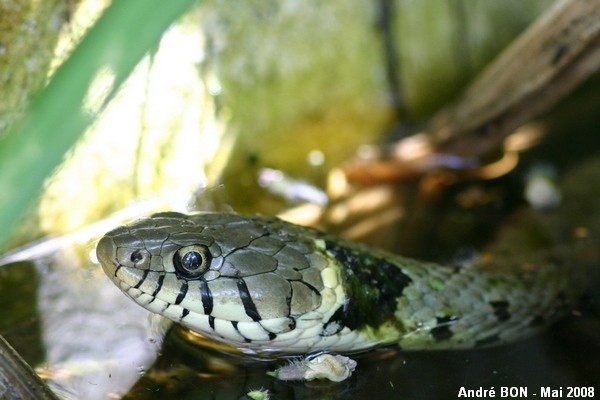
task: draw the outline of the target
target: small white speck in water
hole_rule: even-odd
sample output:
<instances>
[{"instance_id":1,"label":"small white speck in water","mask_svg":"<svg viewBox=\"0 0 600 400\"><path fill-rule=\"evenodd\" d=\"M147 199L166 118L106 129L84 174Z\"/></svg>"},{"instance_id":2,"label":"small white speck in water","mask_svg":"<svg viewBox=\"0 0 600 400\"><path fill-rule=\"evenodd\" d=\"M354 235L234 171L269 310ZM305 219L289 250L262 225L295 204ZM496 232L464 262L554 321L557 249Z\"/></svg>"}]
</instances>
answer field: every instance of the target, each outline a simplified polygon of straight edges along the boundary
<instances>
[{"instance_id":1,"label":"small white speck in water","mask_svg":"<svg viewBox=\"0 0 600 400\"><path fill-rule=\"evenodd\" d=\"M323 164L325 160L325 156L323 152L319 150L313 150L308 154L307 158L308 162L311 166L317 167L323 165Z\"/></svg>"}]
</instances>

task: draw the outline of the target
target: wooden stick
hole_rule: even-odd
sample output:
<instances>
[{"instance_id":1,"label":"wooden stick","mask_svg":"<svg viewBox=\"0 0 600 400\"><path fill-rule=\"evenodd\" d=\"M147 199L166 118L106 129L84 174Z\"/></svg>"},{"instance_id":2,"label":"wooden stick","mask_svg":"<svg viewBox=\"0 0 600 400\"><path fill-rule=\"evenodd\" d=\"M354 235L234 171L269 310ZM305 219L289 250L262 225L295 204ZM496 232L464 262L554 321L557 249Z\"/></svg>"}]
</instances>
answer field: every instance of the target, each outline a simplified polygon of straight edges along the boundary
<instances>
[{"instance_id":1,"label":"wooden stick","mask_svg":"<svg viewBox=\"0 0 600 400\"><path fill-rule=\"evenodd\" d=\"M446 166L437 164L436 160L444 158L462 159L464 165L475 162L474 169L503 153L505 139L521 126L549 108L562 99L600 67L600 0L560 0L523 33L489 65L467 89L458 101L444 108L433 117L426 132L418 137L426 151L416 157L400 150L410 141L414 141L417 136L401 141L388 152L366 159L357 159L342 167L349 181L369 184L384 181L415 179L431 170Z\"/></svg>"},{"instance_id":2,"label":"wooden stick","mask_svg":"<svg viewBox=\"0 0 600 400\"><path fill-rule=\"evenodd\" d=\"M440 111L431 121L428 132L438 152L467 156L483 157L502 148L502 141L517 128L549 108L569 93L600 67L600 0L560 0L535 22L508 47L470 86L458 102Z\"/></svg>"}]
</instances>

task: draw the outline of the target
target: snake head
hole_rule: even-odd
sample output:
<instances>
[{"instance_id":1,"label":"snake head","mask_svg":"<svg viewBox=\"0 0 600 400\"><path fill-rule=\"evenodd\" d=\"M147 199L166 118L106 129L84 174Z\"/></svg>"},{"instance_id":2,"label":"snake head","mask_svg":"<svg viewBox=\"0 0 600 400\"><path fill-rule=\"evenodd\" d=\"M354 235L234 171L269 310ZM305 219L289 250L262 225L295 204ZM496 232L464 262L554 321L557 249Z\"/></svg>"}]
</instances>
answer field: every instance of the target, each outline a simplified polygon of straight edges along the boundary
<instances>
[{"instance_id":1,"label":"snake head","mask_svg":"<svg viewBox=\"0 0 600 400\"><path fill-rule=\"evenodd\" d=\"M284 333L298 335L314 321L320 324L326 309L330 310L337 297L330 294L329 299L323 299L323 290L331 292L324 284L322 273L328 266L327 258L317 251L318 241L302 234L305 228L295 227L273 218L257 217L243 217L235 214L211 213L188 215L169 212L154 215L108 232L98 243L97 256L105 272L116 285L138 304L151 311L167 317L205 335L231 344L268 343Z\"/></svg>"}]
</instances>

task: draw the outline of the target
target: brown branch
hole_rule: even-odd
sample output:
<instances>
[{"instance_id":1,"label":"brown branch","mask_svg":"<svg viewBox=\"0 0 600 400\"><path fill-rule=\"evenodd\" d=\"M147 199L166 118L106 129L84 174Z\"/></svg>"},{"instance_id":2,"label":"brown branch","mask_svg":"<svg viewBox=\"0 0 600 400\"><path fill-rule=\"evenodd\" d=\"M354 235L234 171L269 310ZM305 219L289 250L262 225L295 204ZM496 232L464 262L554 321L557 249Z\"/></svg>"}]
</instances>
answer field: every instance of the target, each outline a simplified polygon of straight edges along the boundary
<instances>
[{"instance_id":1,"label":"brown branch","mask_svg":"<svg viewBox=\"0 0 600 400\"><path fill-rule=\"evenodd\" d=\"M471 85L458 102L442 110L432 119L428 132L437 151L456 155L484 157L501 149L503 140L517 128L549 108L569 93L600 67L600 0L560 0L512 43Z\"/></svg>"},{"instance_id":2,"label":"brown branch","mask_svg":"<svg viewBox=\"0 0 600 400\"><path fill-rule=\"evenodd\" d=\"M401 150L406 144L407 140L399 142L390 153L353 161L343 167L349 180L366 183L381 181L413 179L430 170L446 166L437 164L440 155L457 156L467 163L472 159L485 160L502 152L505 139L518 128L552 106L568 94L600 67L600 0L560 0L537 20L491 63L467 89L463 96L456 102L439 111L432 119L425 135L420 135L421 146L428 149L417 157Z\"/></svg>"}]
</instances>

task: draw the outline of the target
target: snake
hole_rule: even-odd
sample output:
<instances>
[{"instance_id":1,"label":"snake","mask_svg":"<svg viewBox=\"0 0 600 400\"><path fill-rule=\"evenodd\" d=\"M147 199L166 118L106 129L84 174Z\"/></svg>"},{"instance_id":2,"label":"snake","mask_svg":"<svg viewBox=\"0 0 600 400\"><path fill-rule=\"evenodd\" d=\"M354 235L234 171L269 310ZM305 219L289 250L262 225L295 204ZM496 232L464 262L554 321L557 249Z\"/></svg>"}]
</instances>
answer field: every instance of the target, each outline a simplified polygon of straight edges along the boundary
<instances>
[{"instance_id":1,"label":"snake","mask_svg":"<svg viewBox=\"0 0 600 400\"><path fill-rule=\"evenodd\" d=\"M596 259L590 256L590 233L585 224L585 216L576 220L554 216L565 211L554 213L525 212L500 230L498 244L490 257L481 256L470 265L439 264L411 259L271 217L214 212L189 214L162 212L113 229L101 238L97 246L97 256L107 276L137 304L207 337L238 348L245 353L267 358L320 352L357 353L383 346L395 346L408 350L435 350L476 348L512 342L532 335L573 309L588 279L581 264L594 264ZM579 206L571 201L571 210L582 214Z\"/></svg>"}]
</instances>

